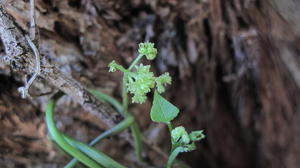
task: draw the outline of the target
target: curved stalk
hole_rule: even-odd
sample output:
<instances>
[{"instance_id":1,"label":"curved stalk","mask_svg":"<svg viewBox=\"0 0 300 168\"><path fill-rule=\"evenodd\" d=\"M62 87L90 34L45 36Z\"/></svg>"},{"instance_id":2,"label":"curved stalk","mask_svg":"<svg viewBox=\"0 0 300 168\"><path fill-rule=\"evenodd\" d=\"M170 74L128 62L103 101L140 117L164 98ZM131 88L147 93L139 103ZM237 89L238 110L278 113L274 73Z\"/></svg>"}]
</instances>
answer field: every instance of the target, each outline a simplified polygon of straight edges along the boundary
<instances>
[{"instance_id":1,"label":"curved stalk","mask_svg":"<svg viewBox=\"0 0 300 168\"><path fill-rule=\"evenodd\" d=\"M68 136L64 135L65 140L74 147L78 149L94 160L98 163L104 167L102 168L126 168L126 167L120 164L103 153L96 150L85 144L81 142L71 138ZM64 167L67 168L72 165L68 165Z\"/></svg>"},{"instance_id":2,"label":"curved stalk","mask_svg":"<svg viewBox=\"0 0 300 168\"><path fill-rule=\"evenodd\" d=\"M100 142L102 140L108 137L116 134L121 132L126 129L133 124L134 120L134 118L132 117L128 117L120 123L114 127L108 130L101 134L89 143L89 146L93 146ZM64 167L67 168L71 168L75 166L77 164L78 160L74 158Z\"/></svg>"},{"instance_id":3,"label":"curved stalk","mask_svg":"<svg viewBox=\"0 0 300 168\"><path fill-rule=\"evenodd\" d=\"M63 94L56 94L53 99L50 100L47 107L46 114L46 123L50 134L53 139L54 137L55 142L66 152L75 158L76 158L85 165L89 167L97 168L101 168L101 166L99 165L79 150L75 148L66 141L61 133L60 133L55 124L54 117L54 109L57 101L61 96Z\"/></svg>"},{"instance_id":4,"label":"curved stalk","mask_svg":"<svg viewBox=\"0 0 300 168\"><path fill-rule=\"evenodd\" d=\"M170 133L171 136L173 128L171 123L172 122L170 122L165 123L167 124L168 129ZM171 152L177 147L173 144L172 140L172 136L171 138L171 146L172 144L171 148Z\"/></svg>"},{"instance_id":5,"label":"curved stalk","mask_svg":"<svg viewBox=\"0 0 300 168\"><path fill-rule=\"evenodd\" d=\"M138 55L138 56L132 63L129 67L128 70L131 71L134 66L139 63L140 60L142 59L143 55Z\"/></svg>"},{"instance_id":6,"label":"curved stalk","mask_svg":"<svg viewBox=\"0 0 300 168\"><path fill-rule=\"evenodd\" d=\"M168 159L166 168L171 168L175 160L179 153L181 153L183 151L183 147L177 147L177 148L173 150Z\"/></svg>"},{"instance_id":7,"label":"curved stalk","mask_svg":"<svg viewBox=\"0 0 300 168\"><path fill-rule=\"evenodd\" d=\"M90 92L96 97L99 99L104 101L112 105L120 114L124 116L125 115L123 111L123 107L121 103L112 97L106 94L105 94L102 92L92 89L90 89L89 92Z\"/></svg>"}]
</instances>

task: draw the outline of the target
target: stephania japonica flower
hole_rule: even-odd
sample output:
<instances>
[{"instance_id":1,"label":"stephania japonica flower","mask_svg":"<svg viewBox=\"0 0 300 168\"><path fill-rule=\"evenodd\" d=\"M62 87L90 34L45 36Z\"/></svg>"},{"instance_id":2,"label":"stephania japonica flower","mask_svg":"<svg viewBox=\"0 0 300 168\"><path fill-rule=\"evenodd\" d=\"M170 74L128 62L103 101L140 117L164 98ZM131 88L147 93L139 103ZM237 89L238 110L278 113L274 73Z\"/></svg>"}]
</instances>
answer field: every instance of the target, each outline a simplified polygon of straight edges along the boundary
<instances>
[{"instance_id":1,"label":"stephania japonica flower","mask_svg":"<svg viewBox=\"0 0 300 168\"><path fill-rule=\"evenodd\" d=\"M133 95L132 99L133 103L141 103L145 102L146 98L146 94L150 92L153 87L154 89L155 83L155 78L153 72L150 71L150 65L145 65L141 64L137 66L135 66L136 72L132 73L129 73L128 78L127 87L127 91Z\"/></svg>"},{"instance_id":2,"label":"stephania japonica flower","mask_svg":"<svg viewBox=\"0 0 300 168\"><path fill-rule=\"evenodd\" d=\"M157 50L158 49L154 48L154 43L146 42L145 43L141 43L140 42L138 51L140 55L145 56L146 56L147 59L150 60L156 59L155 58L157 54Z\"/></svg>"},{"instance_id":3,"label":"stephania japonica flower","mask_svg":"<svg viewBox=\"0 0 300 168\"><path fill-rule=\"evenodd\" d=\"M160 93L163 93L165 91L165 87L167 84L171 84L172 79L171 78L168 72L165 73L161 75L155 79L157 91Z\"/></svg>"},{"instance_id":4,"label":"stephania japonica flower","mask_svg":"<svg viewBox=\"0 0 300 168\"><path fill-rule=\"evenodd\" d=\"M118 64L114 61L113 61L108 65L109 69L109 72L114 72L118 70L122 71L127 78L126 81L126 88L127 92L133 94L132 101L134 103L143 103L146 101L147 97L146 95L156 86L156 91L157 89L158 93L162 93L165 91L165 87L167 84L171 84L171 78L169 74L170 73L165 73L158 77L153 76L155 75L150 70L150 65L145 65L141 64L139 65L135 65L133 71L131 71ZM145 43L141 43L140 42L138 51L140 56L147 56L145 57L149 60L153 60L156 56L157 54L157 50L158 49L154 48L154 43L146 42Z\"/></svg>"}]
</instances>

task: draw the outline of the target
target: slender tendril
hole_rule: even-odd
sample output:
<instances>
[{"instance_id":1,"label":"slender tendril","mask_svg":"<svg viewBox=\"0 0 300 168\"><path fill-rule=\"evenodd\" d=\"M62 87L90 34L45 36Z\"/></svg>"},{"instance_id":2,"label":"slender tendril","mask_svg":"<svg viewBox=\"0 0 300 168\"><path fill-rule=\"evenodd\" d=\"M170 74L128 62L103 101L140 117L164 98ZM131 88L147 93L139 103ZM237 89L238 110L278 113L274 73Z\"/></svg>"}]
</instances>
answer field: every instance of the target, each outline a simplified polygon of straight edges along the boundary
<instances>
[{"instance_id":1,"label":"slender tendril","mask_svg":"<svg viewBox=\"0 0 300 168\"><path fill-rule=\"evenodd\" d=\"M111 129L108 130L90 142L89 146L62 133L57 129L55 124L54 117L54 108L58 99L62 96L62 92L54 96L54 98L49 101L48 106L46 112L46 121L50 136L59 146L62 149L74 158L71 162L64 167L67 168L71 168L75 166L78 161L89 167L96 168L107 168L111 167L116 168L126 168L117 162L106 155L90 147L94 145L103 139L111 135L119 133L133 124L135 118L129 116L124 120ZM120 109L121 104L117 101L111 97L95 90L90 91L97 95L96 97L101 97L112 104L116 109Z\"/></svg>"},{"instance_id":2,"label":"slender tendril","mask_svg":"<svg viewBox=\"0 0 300 168\"><path fill-rule=\"evenodd\" d=\"M46 112L46 121L49 132L51 136L60 147L66 152L72 156L76 158L85 165L89 167L97 168L101 168L101 166L99 165L94 161L88 157L83 153L79 150L75 148L66 141L61 133L60 133L55 124L54 117L54 109L57 101L61 96L61 94L58 94L54 96L54 98L49 101L48 104Z\"/></svg>"},{"instance_id":3,"label":"slender tendril","mask_svg":"<svg viewBox=\"0 0 300 168\"><path fill-rule=\"evenodd\" d=\"M112 97L108 95L96 90L90 89L89 91L96 97L100 100L102 100L112 105L117 111L118 112L122 115L124 116L123 107L121 103Z\"/></svg>"},{"instance_id":4,"label":"slender tendril","mask_svg":"<svg viewBox=\"0 0 300 168\"><path fill-rule=\"evenodd\" d=\"M102 140L108 137L119 133L126 129L130 126L131 126L134 121L133 117L128 117L128 118L124 120L120 123L114 127L106 131L98 136L89 143L89 146L93 146L100 142ZM71 168L75 166L77 164L78 160L74 158L64 167L67 168Z\"/></svg>"}]
</instances>

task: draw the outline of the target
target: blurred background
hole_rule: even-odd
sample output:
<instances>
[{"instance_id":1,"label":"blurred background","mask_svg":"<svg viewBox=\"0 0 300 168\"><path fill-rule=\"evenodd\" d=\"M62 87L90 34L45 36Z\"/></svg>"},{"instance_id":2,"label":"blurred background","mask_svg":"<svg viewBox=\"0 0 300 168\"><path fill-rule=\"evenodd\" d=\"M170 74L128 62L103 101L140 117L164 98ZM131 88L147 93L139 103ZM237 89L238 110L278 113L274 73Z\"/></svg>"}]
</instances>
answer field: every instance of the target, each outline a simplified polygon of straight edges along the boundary
<instances>
[{"instance_id":1,"label":"blurred background","mask_svg":"<svg viewBox=\"0 0 300 168\"><path fill-rule=\"evenodd\" d=\"M40 52L55 64L65 73L70 75L87 87L101 90L120 100L121 73L108 73L107 64L114 59L126 67L137 55L138 43L146 41L154 42L158 52L158 57L152 64L153 69L157 75L169 70L174 82L164 95L182 110L174 125L184 125L188 131L204 128L206 139L197 144L198 150L182 154L178 157L194 168L300 168L300 38L300 1L296 0L140 0L36 0L37 23L40 34ZM0 62L0 167L38 167L49 168L62 167L70 160L49 141L44 121L44 110L49 96L41 96L23 100L16 89L23 85L23 74L14 71ZM57 109L58 128L81 141L87 142L104 130L103 123L78 105L68 97L64 97ZM151 122L149 115L151 99L143 105L132 104L129 108L137 117L146 138L152 143L159 146L165 152L169 151L169 136L165 126ZM114 137L101 143L96 147L131 168L129 160L134 156L132 149L124 140ZM26 32L28 28L29 0L0 0L2 6L12 17L17 25ZM31 88L30 93L53 92L57 90L40 80ZM0 44L1 56L5 55L2 43ZM157 156L157 163L162 159Z\"/></svg>"}]
</instances>

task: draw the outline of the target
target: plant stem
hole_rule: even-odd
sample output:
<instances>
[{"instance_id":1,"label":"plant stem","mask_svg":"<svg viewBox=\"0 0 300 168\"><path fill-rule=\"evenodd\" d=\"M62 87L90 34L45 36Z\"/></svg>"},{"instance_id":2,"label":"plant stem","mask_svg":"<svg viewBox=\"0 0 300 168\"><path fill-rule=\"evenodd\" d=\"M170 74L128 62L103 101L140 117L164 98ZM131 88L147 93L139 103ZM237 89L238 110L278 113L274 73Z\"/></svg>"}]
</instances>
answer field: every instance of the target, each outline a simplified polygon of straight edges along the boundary
<instances>
[{"instance_id":1,"label":"plant stem","mask_svg":"<svg viewBox=\"0 0 300 168\"><path fill-rule=\"evenodd\" d=\"M108 137L109 136L111 136L121 132L133 124L134 120L134 118L129 116L130 117L128 117L120 123L114 127L108 130L101 134L89 143L89 146L93 146L102 140ZM70 168L74 167L77 163L78 162L77 159L73 158L65 167L66 168Z\"/></svg>"},{"instance_id":2,"label":"plant stem","mask_svg":"<svg viewBox=\"0 0 300 168\"><path fill-rule=\"evenodd\" d=\"M135 121L131 127L129 128L131 129L134 140L135 149L135 153L137 157L140 161L143 161L142 152L142 145L141 136L141 132L138 125L136 121Z\"/></svg>"},{"instance_id":3,"label":"plant stem","mask_svg":"<svg viewBox=\"0 0 300 168\"><path fill-rule=\"evenodd\" d=\"M108 95L107 95L102 92L92 89L90 89L89 92L90 92L96 97L99 99L104 101L110 104L123 116L124 116L123 107L123 105L118 101L112 97Z\"/></svg>"},{"instance_id":4,"label":"plant stem","mask_svg":"<svg viewBox=\"0 0 300 168\"><path fill-rule=\"evenodd\" d=\"M135 120L133 124L130 128L134 139L135 151L137 158L142 161L143 160L142 155L142 149L141 134L140 130L136 121ZM123 80L122 92L123 104L123 110L125 118L129 116L135 117L130 114L129 115L128 108L128 95L126 90L126 86L128 75L127 73L124 73Z\"/></svg>"},{"instance_id":5,"label":"plant stem","mask_svg":"<svg viewBox=\"0 0 300 168\"><path fill-rule=\"evenodd\" d=\"M100 141L110 136L117 134L121 132L130 126L134 123L134 118L130 116L129 116L117 125L114 127L106 131L97 137L89 143L90 146L94 146L96 144Z\"/></svg>"},{"instance_id":6,"label":"plant stem","mask_svg":"<svg viewBox=\"0 0 300 168\"><path fill-rule=\"evenodd\" d=\"M131 71L134 66L140 61L143 56L144 55L138 55L138 56L132 63L129 67L128 70Z\"/></svg>"},{"instance_id":7,"label":"plant stem","mask_svg":"<svg viewBox=\"0 0 300 168\"><path fill-rule=\"evenodd\" d=\"M122 99L123 107L123 111L125 118L128 114L128 97L126 87L128 75L127 73L124 73L122 84Z\"/></svg>"},{"instance_id":8,"label":"plant stem","mask_svg":"<svg viewBox=\"0 0 300 168\"><path fill-rule=\"evenodd\" d=\"M172 153L175 147L172 141L172 135L171 135L173 128L171 122L167 122L166 124L167 124L170 134L171 140L171 145L172 143L171 149L171 153Z\"/></svg>"},{"instance_id":9,"label":"plant stem","mask_svg":"<svg viewBox=\"0 0 300 168\"><path fill-rule=\"evenodd\" d=\"M49 133L53 139L54 137L55 142L66 152L72 156L77 159L85 165L89 167L97 168L100 167L98 168L102 167L99 165L83 153L77 149L75 148L67 142L66 141L63 136L57 128L54 119L54 108L56 104L56 102L61 96L60 92L59 94L56 94L53 99L50 100L47 106L46 115L46 122L49 132Z\"/></svg>"},{"instance_id":10,"label":"plant stem","mask_svg":"<svg viewBox=\"0 0 300 168\"><path fill-rule=\"evenodd\" d=\"M168 159L166 168L171 168L175 160L179 153L183 151L183 147L177 147L177 148L173 150L173 151L170 155Z\"/></svg>"},{"instance_id":11,"label":"plant stem","mask_svg":"<svg viewBox=\"0 0 300 168\"><path fill-rule=\"evenodd\" d=\"M66 135L63 135L66 141L70 144L84 153L89 157L94 160L104 168L112 167L115 168L126 168L126 167L122 165L105 154L94 149L89 146ZM65 168L70 168L68 167L67 166L72 166L68 164L68 165L64 167Z\"/></svg>"},{"instance_id":12,"label":"plant stem","mask_svg":"<svg viewBox=\"0 0 300 168\"><path fill-rule=\"evenodd\" d=\"M171 134L171 133L173 129L172 124L171 126L171 122L167 122L166 124L167 124L170 134Z\"/></svg>"}]
</instances>

